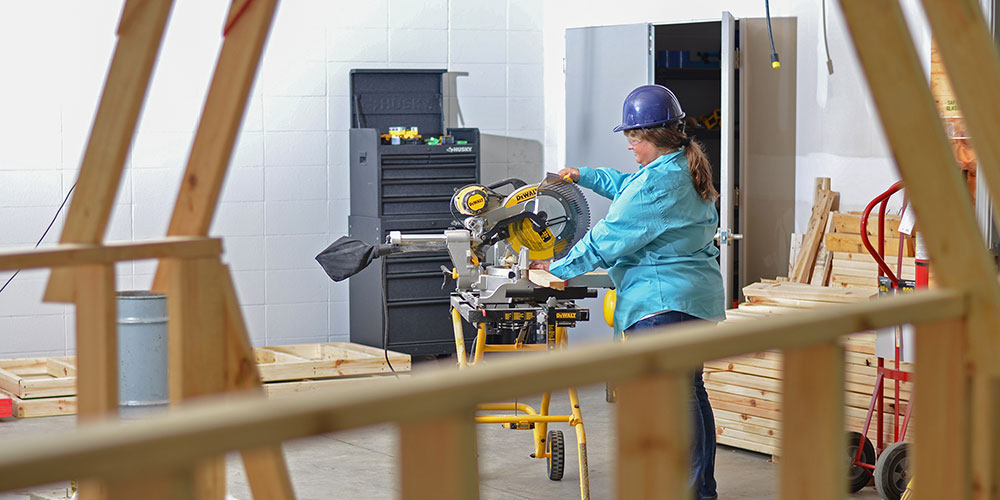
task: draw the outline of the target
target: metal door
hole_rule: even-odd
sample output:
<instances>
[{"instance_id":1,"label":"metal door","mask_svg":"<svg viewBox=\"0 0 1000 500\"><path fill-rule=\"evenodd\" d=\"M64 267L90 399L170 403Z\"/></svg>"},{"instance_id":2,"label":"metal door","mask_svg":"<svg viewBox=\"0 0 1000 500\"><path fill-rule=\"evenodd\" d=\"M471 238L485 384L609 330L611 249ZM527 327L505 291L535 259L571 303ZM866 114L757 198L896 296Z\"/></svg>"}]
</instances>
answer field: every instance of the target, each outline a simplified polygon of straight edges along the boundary
<instances>
[{"instance_id":1,"label":"metal door","mask_svg":"<svg viewBox=\"0 0 1000 500\"><path fill-rule=\"evenodd\" d=\"M737 168L739 183L738 200L740 232L746 237L738 244L740 273L737 277L739 289L734 291L734 299L743 287L760 279L786 275L788 267L789 240L794 227L795 200L796 128L796 54L797 22L795 18L774 18L772 22L774 43L781 60L781 69L772 69L770 61L770 46L766 20L762 18L740 18L739 23L739 146Z\"/></svg>"},{"instance_id":2,"label":"metal door","mask_svg":"<svg viewBox=\"0 0 1000 500\"><path fill-rule=\"evenodd\" d=\"M643 23L627 25L574 28L566 30L566 162L568 166L611 167L624 171L634 171L638 168L621 134L611 130L620 123L623 99L635 87L653 82L652 25ZM610 339L611 334L601 315L601 298L578 301L591 310L591 321L580 323L572 332L573 338ZM592 223L601 220L606 214L611 201L585 190L591 210Z\"/></svg>"},{"instance_id":3,"label":"metal door","mask_svg":"<svg viewBox=\"0 0 1000 500\"><path fill-rule=\"evenodd\" d=\"M736 75L736 19L728 12L722 12L721 29L721 89L720 124L722 136L720 158L720 193L719 214L720 220L718 238L720 250L720 264L725 290L725 302L727 309L733 302L734 296L738 295L738 290L734 290L734 273L739 277L744 275L741 269L734 269L733 258L737 242L743 235L735 231L738 227L734 218L734 178L736 163L736 138L735 134L737 115L735 107ZM743 268L743 260L738 263Z\"/></svg>"}]
</instances>

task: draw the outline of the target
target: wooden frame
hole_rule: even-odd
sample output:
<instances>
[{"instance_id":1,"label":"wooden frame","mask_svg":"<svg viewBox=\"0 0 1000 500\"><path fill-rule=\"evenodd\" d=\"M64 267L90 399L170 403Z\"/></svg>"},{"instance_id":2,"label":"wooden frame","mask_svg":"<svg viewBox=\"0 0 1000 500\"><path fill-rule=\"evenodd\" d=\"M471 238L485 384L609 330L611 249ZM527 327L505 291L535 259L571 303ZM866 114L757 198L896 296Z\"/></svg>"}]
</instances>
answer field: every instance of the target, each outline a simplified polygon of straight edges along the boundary
<instances>
[{"instance_id":1,"label":"wooden frame","mask_svg":"<svg viewBox=\"0 0 1000 500\"><path fill-rule=\"evenodd\" d=\"M288 396L279 407L256 394L191 406L167 416L130 424L126 429L112 423L91 426L85 431L71 431L44 438L25 438L14 444L19 452L0 452L0 490L54 481L70 475L116 479L139 473L178 468L231 449L262 446L296 438L388 422L417 422L467 411L470 403L501 400L576 385L585 385L607 380L621 381L690 369L701 361L772 348L796 349L831 341L844 333L908 322L920 323L962 317L968 306L966 295L948 290L939 290L759 321L719 327L702 325L677 327L667 336L650 336L613 346L598 345L549 354L544 365L526 357L503 359L456 377L452 368L416 375L394 384L368 384L340 387L307 397ZM145 449L158 449L158 453L139 464L131 457ZM790 412L798 406L812 415L808 403L785 397ZM789 444L815 450L814 443L800 439Z\"/></svg>"},{"instance_id":2,"label":"wooden frame","mask_svg":"<svg viewBox=\"0 0 1000 500\"><path fill-rule=\"evenodd\" d=\"M343 342L260 347L254 349L260 376L264 382L357 375L369 375L391 373L385 358L387 356L394 369L401 371L410 371L410 356L394 352L383 353L381 349Z\"/></svg>"},{"instance_id":3,"label":"wooden frame","mask_svg":"<svg viewBox=\"0 0 1000 500\"><path fill-rule=\"evenodd\" d=\"M60 242L81 244L85 246L2 256L21 267L74 266L70 269L54 269L44 296L47 301L75 302L79 375L77 382L80 421L107 418L118 406L114 263L132 257L146 247L141 244L123 245L130 253L117 252L115 247L100 245L104 237L139 115L174 0L126 0L118 27L118 41L101 98ZM220 247L216 241L213 254L186 254L175 248L154 256L173 262L158 269L154 290L170 293L170 388L172 403L209 393L260 388L260 380L228 270L219 262ZM223 31L225 37L168 234L194 236L194 241L204 242L210 224L278 0L232 0ZM253 491L258 497L284 499L294 496L279 446L245 451L244 458ZM186 467L189 493L200 498L221 499L225 491L222 458L206 465ZM108 492L126 493L138 482L103 485L83 483L80 495L85 500L105 498ZM190 232L184 222L194 222Z\"/></svg>"},{"instance_id":4,"label":"wooden frame","mask_svg":"<svg viewBox=\"0 0 1000 500\"><path fill-rule=\"evenodd\" d=\"M33 398L59 396L70 396L76 394L75 365L68 362L72 357L56 357L54 358L29 358L0 360L0 388L13 396L20 398Z\"/></svg>"}]
</instances>

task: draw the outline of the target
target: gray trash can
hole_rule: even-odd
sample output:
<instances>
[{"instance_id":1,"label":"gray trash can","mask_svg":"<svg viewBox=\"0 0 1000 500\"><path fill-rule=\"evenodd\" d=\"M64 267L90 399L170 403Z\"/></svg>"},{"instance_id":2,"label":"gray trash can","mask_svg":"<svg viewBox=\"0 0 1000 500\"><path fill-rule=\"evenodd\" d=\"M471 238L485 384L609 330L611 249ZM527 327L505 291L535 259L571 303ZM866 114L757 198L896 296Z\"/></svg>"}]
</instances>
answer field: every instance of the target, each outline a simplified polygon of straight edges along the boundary
<instances>
[{"instance_id":1,"label":"gray trash can","mask_svg":"<svg viewBox=\"0 0 1000 500\"><path fill-rule=\"evenodd\" d=\"M121 291L117 295L118 327L119 386L119 402L122 407L144 407L166 405L169 401L167 370L168 340L166 295L143 291Z\"/></svg>"}]
</instances>

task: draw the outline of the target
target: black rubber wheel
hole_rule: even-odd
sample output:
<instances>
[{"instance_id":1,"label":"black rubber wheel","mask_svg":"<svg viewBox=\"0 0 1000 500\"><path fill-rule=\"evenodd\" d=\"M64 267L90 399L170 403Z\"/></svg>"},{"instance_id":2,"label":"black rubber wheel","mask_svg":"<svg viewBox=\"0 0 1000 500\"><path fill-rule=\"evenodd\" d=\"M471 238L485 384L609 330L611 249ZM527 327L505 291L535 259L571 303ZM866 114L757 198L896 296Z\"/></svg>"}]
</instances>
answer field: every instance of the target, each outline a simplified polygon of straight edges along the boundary
<instances>
[{"instance_id":1,"label":"black rubber wheel","mask_svg":"<svg viewBox=\"0 0 1000 500\"><path fill-rule=\"evenodd\" d=\"M558 430L550 430L547 435L546 446L546 451L548 455L546 466L549 479L554 481L558 481L562 479L564 474L565 460L565 448L563 432Z\"/></svg>"},{"instance_id":2,"label":"black rubber wheel","mask_svg":"<svg viewBox=\"0 0 1000 500\"><path fill-rule=\"evenodd\" d=\"M877 459L874 476L876 489L883 500L899 500L906 489L909 480L908 459L908 451L909 443L903 442L897 442L887 447Z\"/></svg>"},{"instance_id":3,"label":"black rubber wheel","mask_svg":"<svg viewBox=\"0 0 1000 500\"><path fill-rule=\"evenodd\" d=\"M847 448L848 470L848 489L851 494L858 491L868 484L872 477L871 470L854 464L859 443L863 440L863 448L861 458L861 462L871 465L875 465L876 459L874 447L869 439L857 432L851 431L847 433L848 450Z\"/></svg>"}]
</instances>

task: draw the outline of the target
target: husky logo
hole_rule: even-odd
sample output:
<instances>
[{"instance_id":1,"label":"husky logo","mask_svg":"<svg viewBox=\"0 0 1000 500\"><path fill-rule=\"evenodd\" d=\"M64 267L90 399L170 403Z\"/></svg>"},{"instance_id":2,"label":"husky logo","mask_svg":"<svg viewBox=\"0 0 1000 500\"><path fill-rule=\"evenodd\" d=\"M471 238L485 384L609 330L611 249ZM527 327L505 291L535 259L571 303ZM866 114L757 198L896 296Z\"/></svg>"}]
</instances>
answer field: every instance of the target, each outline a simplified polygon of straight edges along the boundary
<instances>
[{"instance_id":1,"label":"husky logo","mask_svg":"<svg viewBox=\"0 0 1000 500\"><path fill-rule=\"evenodd\" d=\"M446 149L446 152L451 153L468 153L472 152L472 146L451 146Z\"/></svg>"}]
</instances>

